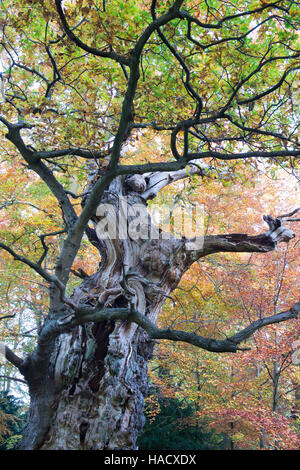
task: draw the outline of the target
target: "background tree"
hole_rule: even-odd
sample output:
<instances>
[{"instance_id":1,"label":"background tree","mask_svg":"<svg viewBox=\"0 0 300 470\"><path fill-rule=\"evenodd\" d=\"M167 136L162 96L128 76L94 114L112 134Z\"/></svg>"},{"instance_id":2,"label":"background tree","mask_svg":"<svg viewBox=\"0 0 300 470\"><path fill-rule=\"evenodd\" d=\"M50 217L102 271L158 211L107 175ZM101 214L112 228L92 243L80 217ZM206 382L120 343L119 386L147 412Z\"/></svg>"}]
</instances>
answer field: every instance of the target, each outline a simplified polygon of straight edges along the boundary
<instances>
[{"instance_id":1,"label":"background tree","mask_svg":"<svg viewBox=\"0 0 300 470\"><path fill-rule=\"evenodd\" d=\"M23 429L26 421L26 415L24 411L24 408L18 399L16 399L11 395L6 392L1 392L0 395L0 450L11 450L15 445L20 438Z\"/></svg>"},{"instance_id":2,"label":"background tree","mask_svg":"<svg viewBox=\"0 0 300 470\"><path fill-rule=\"evenodd\" d=\"M242 175L247 179L262 166L266 171L271 165L284 166L297 176L297 164L300 154L296 133L295 75L297 68L297 1L253 2L204 1L195 5L191 2L126 2L62 1L33 3L21 0L14 3L3 1L1 5L2 114L0 120L6 130L3 146L4 170L11 177L3 207L8 213L0 246L7 264L12 257L39 276L49 295L40 300L37 322L38 334L36 346L30 354L21 357L6 346L6 357L21 373L28 384L31 401L28 422L19 448L26 449L133 449L143 425L143 398L147 391L147 363L153 351L153 340L166 339L185 342L212 352L236 352L245 348L240 344L264 326L296 318L300 308L299 302L282 311L238 324L234 333L230 328L204 336L195 329L191 331L157 328L156 321L162 305L194 262L216 252L251 252L265 253L294 238L294 232L284 225L297 219L297 208L282 216L264 218L269 230L261 234L249 226L254 235L235 233L217 235L205 234L202 248L192 245L189 239L172 236L155 240L142 237L156 228L149 217L137 237L105 238L99 227L99 204L109 203L108 216L113 217L114 209L130 213L130 207L137 203L145 207L162 189L179 180L187 180L219 178L226 184ZM83 269L89 250L98 251L99 266L88 265L89 271ZM32 301L31 289L24 297L26 302ZM144 139L148 140L148 151L143 153ZM14 188L20 176L23 186ZM72 276L83 279L77 286Z\"/></svg>"}]
</instances>

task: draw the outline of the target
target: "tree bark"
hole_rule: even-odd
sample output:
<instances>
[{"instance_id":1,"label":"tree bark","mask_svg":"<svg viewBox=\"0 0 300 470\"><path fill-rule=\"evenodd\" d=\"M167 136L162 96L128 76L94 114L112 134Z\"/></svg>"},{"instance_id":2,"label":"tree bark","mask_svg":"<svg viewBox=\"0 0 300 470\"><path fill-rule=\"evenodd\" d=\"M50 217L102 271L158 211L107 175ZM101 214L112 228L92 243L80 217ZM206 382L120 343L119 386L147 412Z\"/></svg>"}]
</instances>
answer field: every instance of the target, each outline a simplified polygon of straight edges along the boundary
<instances>
[{"instance_id":1,"label":"tree bark","mask_svg":"<svg viewBox=\"0 0 300 470\"><path fill-rule=\"evenodd\" d=\"M148 389L147 362L151 356L154 343L143 329L136 324L125 320L98 322L75 327L70 333L61 334L47 353L48 363L44 370L34 371L31 364L25 373L30 387L31 403L28 423L19 449L136 449L136 441L144 423L143 409L145 395ZM102 239L98 229L88 234L97 241L102 257L99 271L84 280L80 287L76 288L72 297L73 302L82 306L124 307L130 305L154 322L166 297L179 281L184 269L181 257L177 259L174 253L180 248L180 241L172 238L164 241L124 238ZM138 192L127 189L119 177L111 184L102 201L119 211L121 196L126 196L126 208L135 203L142 203ZM152 223L149 218L145 222L148 229ZM99 221L95 215L94 224Z\"/></svg>"}]
</instances>

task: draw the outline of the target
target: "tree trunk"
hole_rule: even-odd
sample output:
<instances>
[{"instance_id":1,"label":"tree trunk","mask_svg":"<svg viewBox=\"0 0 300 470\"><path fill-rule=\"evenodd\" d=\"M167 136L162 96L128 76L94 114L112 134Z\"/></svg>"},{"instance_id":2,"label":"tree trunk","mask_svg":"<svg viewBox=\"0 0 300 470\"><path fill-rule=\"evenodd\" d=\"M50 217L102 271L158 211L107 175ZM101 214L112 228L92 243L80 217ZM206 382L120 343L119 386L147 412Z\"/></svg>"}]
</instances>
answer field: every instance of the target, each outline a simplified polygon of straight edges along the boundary
<instances>
[{"instance_id":1,"label":"tree trunk","mask_svg":"<svg viewBox=\"0 0 300 470\"><path fill-rule=\"evenodd\" d=\"M143 329L134 323L118 320L99 323L88 323L58 337L49 352L49 358L46 370L37 375L36 371L27 372L31 398L29 421L19 448L24 449L83 449L136 449L136 440L142 430L144 422L143 407L148 388L147 363L152 354L154 343ZM139 236L135 239L129 238L102 238L101 229L98 225L97 231L88 234L101 251L101 264L98 272L85 278L81 286L75 289L72 299L76 304L93 306L97 304L116 308L132 306L155 323L164 300L180 280L183 270L174 254L180 247L179 240L150 240ZM108 219L114 216L108 212L113 208L120 211L120 198L124 193L124 186L119 178L112 183L102 203L112 205L106 214ZM126 208L142 201L137 193L126 189ZM152 223L148 216L138 229L147 231ZM125 219L120 218L117 223L124 224ZM100 218L94 217L95 226Z\"/></svg>"}]
</instances>

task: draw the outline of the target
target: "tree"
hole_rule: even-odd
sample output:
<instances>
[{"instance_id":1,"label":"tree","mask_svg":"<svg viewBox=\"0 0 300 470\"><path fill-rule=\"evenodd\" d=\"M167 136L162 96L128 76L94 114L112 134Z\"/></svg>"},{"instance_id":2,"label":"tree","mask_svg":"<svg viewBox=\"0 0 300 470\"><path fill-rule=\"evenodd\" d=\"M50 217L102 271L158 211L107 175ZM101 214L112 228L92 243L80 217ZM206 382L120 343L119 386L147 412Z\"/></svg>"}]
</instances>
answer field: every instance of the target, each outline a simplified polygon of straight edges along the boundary
<instances>
[{"instance_id":1,"label":"tree","mask_svg":"<svg viewBox=\"0 0 300 470\"><path fill-rule=\"evenodd\" d=\"M18 231L15 235L4 227L4 239L0 244L6 262L12 257L39 276L49 289L47 312L41 308L36 348L23 358L6 346L6 359L19 369L28 384L31 402L28 419L20 449L134 449L143 425L143 400L147 390L147 364L157 338L185 342L215 353L234 353L246 348L240 344L264 326L297 318L300 302L283 311L257 319L224 339L219 336L205 337L193 332L157 328L156 323L162 305L194 262L214 253L225 252L265 253L296 236L284 223L297 220L298 208L278 217L264 216L268 231L258 234L236 233L204 236L194 239L167 234L156 227L150 216L142 218L148 204L159 192L176 181L217 178L226 182L255 169L283 166L297 177L297 164L300 154L296 133L295 75L299 54L296 50L297 2L289 1L264 2L204 1L196 4L180 0L162 2L114 1L103 3L91 0L66 1L8 2L4 0L1 7L2 111L0 121L6 129L4 148L7 170L13 180L16 172L23 175L25 200L12 197L3 204L11 220L18 221ZM80 257L86 258L96 248L101 258L100 266L88 274L78 263ZM43 218L26 228L20 221L26 210L43 212ZM116 222L118 234L126 232L124 238L108 232L106 223ZM148 153L139 156L144 138L148 139ZM83 280L72 292L73 274Z\"/></svg>"}]
</instances>

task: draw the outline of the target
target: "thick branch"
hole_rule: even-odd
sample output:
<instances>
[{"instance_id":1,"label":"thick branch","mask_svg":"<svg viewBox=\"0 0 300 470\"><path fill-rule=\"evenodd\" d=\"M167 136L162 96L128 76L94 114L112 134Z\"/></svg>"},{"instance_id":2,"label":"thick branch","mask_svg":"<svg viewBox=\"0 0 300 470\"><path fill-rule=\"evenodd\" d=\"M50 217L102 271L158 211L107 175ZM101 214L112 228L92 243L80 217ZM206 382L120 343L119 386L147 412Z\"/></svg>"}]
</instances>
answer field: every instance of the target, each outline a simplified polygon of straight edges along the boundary
<instances>
[{"instance_id":1,"label":"thick branch","mask_svg":"<svg viewBox=\"0 0 300 470\"><path fill-rule=\"evenodd\" d=\"M20 131L23 129L31 129L33 126L25 122L11 123L1 116L0 117L0 121L7 127L8 131L5 137L11 142L12 142L19 151L25 160L29 163L35 160L33 156L34 152L27 146L25 144L21 136Z\"/></svg>"},{"instance_id":2,"label":"thick branch","mask_svg":"<svg viewBox=\"0 0 300 470\"><path fill-rule=\"evenodd\" d=\"M64 218L66 224L68 228L72 227L77 219L76 213L68 197L66 192L61 184L55 177L52 171L42 162L38 161L29 165L30 168L36 172L45 183L51 191L56 198L62 211Z\"/></svg>"},{"instance_id":3,"label":"thick branch","mask_svg":"<svg viewBox=\"0 0 300 470\"><path fill-rule=\"evenodd\" d=\"M121 115L119 122L118 130L115 137L109 164L105 173L96 183L93 188L83 210L78 219L70 231L60 256L56 271L57 276L63 283L67 282L73 262L79 248L82 237L86 229L87 223L96 210L104 191L113 179L120 174L117 170L122 144L132 118L132 107L137 85L139 78L139 74L140 58L144 47L150 37L156 29L165 24L178 17L178 11L184 0L176 0L167 13L161 16L147 26L137 41L134 48L131 53L130 66L130 73L126 93L123 101ZM60 6L60 0L56 0L56 4Z\"/></svg>"},{"instance_id":4,"label":"thick branch","mask_svg":"<svg viewBox=\"0 0 300 470\"><path fill-rule=\"evenodd\" d=\"M268 325L273 324L279 323L293 318L297 318L299 314L300 310L300 302L298 302L290 309L286 311L268 317L262 318L253 322L247 327L234 335L230 337L230 340L237 344L247 339L251 336L258 330Z\"/></svg>"}]
</instances>

